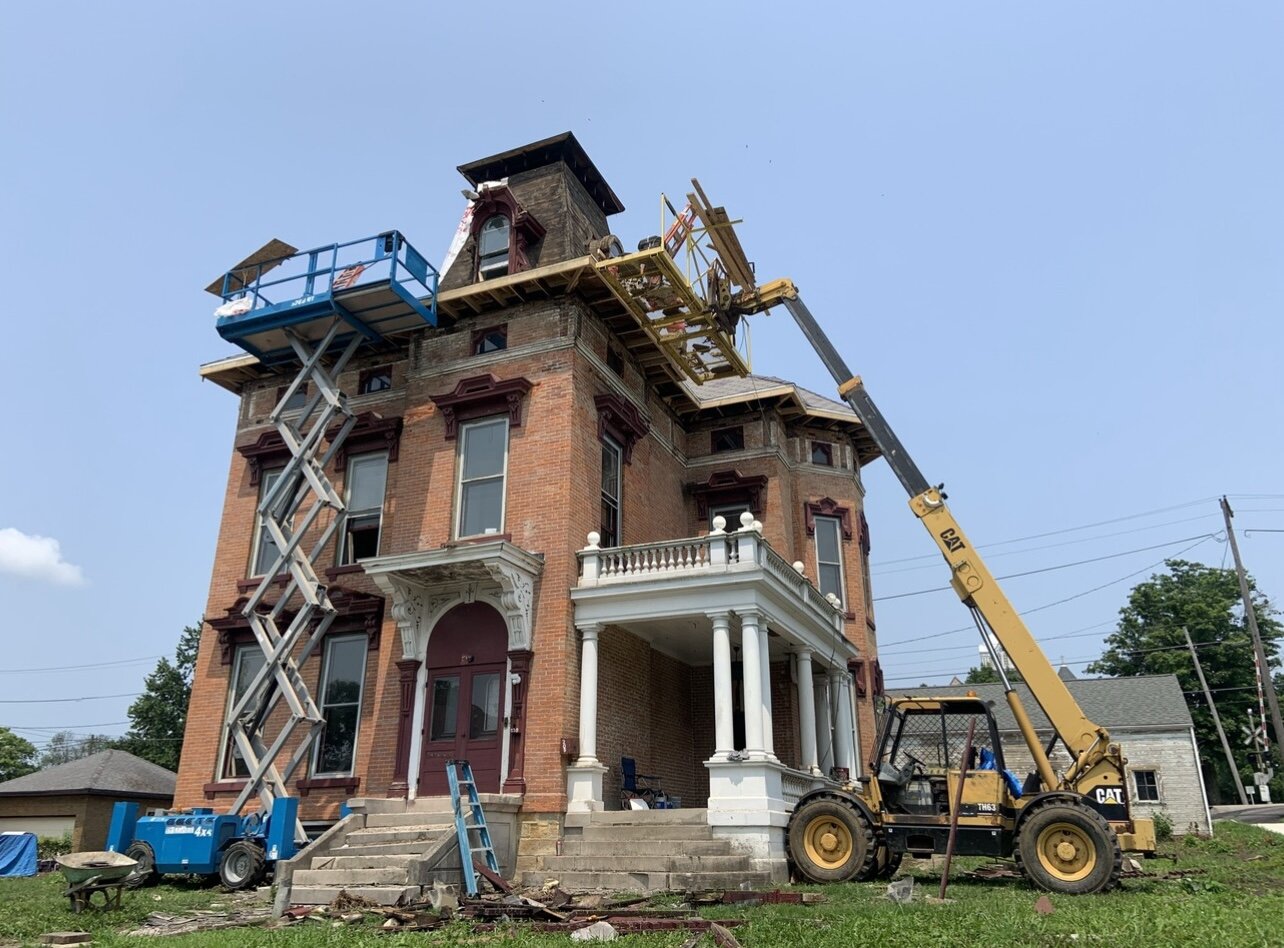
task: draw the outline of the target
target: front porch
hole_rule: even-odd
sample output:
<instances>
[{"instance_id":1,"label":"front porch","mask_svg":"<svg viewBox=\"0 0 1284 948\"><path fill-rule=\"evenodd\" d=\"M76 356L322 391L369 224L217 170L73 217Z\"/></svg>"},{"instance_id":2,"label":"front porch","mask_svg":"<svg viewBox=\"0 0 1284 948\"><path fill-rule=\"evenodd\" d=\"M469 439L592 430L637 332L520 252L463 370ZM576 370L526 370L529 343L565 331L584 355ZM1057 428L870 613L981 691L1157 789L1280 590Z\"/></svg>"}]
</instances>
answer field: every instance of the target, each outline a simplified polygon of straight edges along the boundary
<instances>
[{"instance_id":1,"label":"front porch","mask_svg":"<svg viewBox=\"0 0 1284 948\"><path fill-rule=\"evenodd\" d=\"M801 563L790 565L762 538L761 525L746 513L738 530L730 533L719 516L709 536L603 549L593 533L580 556L580 576L571 593L581 644L578 754L567 769L568 815L621 807L620 757L636 757L639 771L659 775L666 793L679 796L683 807L705 808L707 825L753 857L755 868L784 872L784 825L795 801L813 788L833 784L842 771L856 774L858 738L849 663L858 653L843 634L844 613L803 575Z\"/></svg>"}]
</instances>

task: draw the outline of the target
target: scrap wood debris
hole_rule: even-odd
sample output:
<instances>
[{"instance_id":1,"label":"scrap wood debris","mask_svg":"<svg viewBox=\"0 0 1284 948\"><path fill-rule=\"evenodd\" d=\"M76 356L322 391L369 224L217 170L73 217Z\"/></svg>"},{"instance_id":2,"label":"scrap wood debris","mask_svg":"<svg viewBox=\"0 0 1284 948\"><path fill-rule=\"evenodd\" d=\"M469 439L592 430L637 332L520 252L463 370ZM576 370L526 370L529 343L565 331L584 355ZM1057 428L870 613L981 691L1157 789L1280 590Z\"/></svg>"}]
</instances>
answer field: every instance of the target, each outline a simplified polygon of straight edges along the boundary
<instances>
[{"instance_id":1,"label":"scrap wood debris","mask_svg":"<svg viewBox=\"0 0 1284 948\"><path fill-rule=\"evenodd\" d=\"M1206 870L1198 868L1182 869L1174 869L1160 873L1146 871L1138 860L1129 857L1124 859L1120 878L1142 878L1158 880L1180 879L1187 876L1203 874ZM964 874L969 878L977 880L1016 879L1023 876L1013 863L997 862L980 866Z\"/></svg>"},{"instance_id":2,"label":"scrap wood debris","mask_svg":"<svg viewBox=\"0 0 1284 948\"><path fill-rule=\"evenodd\" d=\"M265 924L271 920L271 911L268 906L256 909L228 912L200 911L178 915L172 915L158 912L150 914L140 928L128 932L128 936L164 936L242 927L247 927Z\"/></svg>"},{"instance_id":3,"label":"scrap wood debris","mask_svg":"<svg viewBox=\"0 0 1284 948\"><path fill-rule=\"evenodd\" d=\"M739 943L729 930L743 923L741 919L702 919L696 908L717 905L744 907L766 904L816 905L826 900L820 893L773 890L733 890L682 894L685 901L677 906L650 905L657 895L614 898L602 893L570 894L555 886L537 890L542 898L518 892L489 893L473 898L459 898L454 887L437 883L425 893L425 900L406 905L384 906L343 890L328 906L294 906L284 913L282 923L329 922L333 927L379 920L381 928L390 931L428 931L441 927L456 918L480 933L519 924L537 932L574 933L592 929L576 940L611 940L618 934L677 931L694 933L683 948L693 948L708 935L719 948L739 948Z\"/></svg>"}]
</instances>

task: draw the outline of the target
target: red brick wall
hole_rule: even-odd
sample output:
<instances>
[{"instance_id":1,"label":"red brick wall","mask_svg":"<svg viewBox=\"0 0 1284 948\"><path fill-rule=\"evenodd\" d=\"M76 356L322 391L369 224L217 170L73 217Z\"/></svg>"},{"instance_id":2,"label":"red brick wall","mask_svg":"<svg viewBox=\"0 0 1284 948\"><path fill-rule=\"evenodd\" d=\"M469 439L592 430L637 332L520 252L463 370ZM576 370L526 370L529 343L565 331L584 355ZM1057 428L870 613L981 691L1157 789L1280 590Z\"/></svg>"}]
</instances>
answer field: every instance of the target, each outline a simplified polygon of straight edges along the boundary
<instances>
[{"instance_id":1,"label":"red brick wall","mask_svg":"<svg viewBox=\"0 0 1284 948\"><path fill-rule=\"evenodd\" d=\"M595 395L608 392L626 395L650 417L650 433L638 442L624 471L622 525L624 544L693 535L706 530L685 487L725 468L768 477L761 517L767 539L789 560L801 559L815 576L814 544L803 529L802 503L829 495L859 517L861 490L854 471L820 469L801 462L784 422L772 409L716 422L685 422L650 392L633 362L618 377L604 365L611 337L581 303L564 301L527 304L443 331L425 331L393 358L394 390L352 399L353 410L403 417L398 461L389 465L380 554L439 548L453 539L457 441L446 439L444 422L430 396L452 390L461 379L488 372L504 379L523 377L534 383L523 404L523 424L510 431L505 529L514 544L545 556L536 593L525 749L528 811L559 811L565 806L565 771L559 742L578 733L579 650L568 591L579 573L575 552L600 525L600 447ZM657 760L674 761L664 780L689 803L707 796L707 776L701 763L713 749L711 684L707 667L689 668L647 649L645 688L628 660L633 656L610 632L603 637L599 757L614 768L637 735L622 729L619 707L642 709L647 722L647 751L633 753L645 771ZM399 636L386 608L379 650L369 652L356 769L360 794L383 795L392 781L397 727ZM198 661L176 798L179 806L206 805L205 786L215 778L230 667L221 663L216 633L207 626ZM221 617L236 601L249 566L258 495L244 457L232 451L206 617ZM868 658L874 655L873 630L865 623L858 538L844 544L847 591L854 617L845 632ZM794 688L782 664L772 671L777 752L798 758ZM243 396L235 444L253 443L267 429L266 416L284 379L257 386ZM471 329L507 322L508 351L470 358ZM738 422L745 424L746 451L708 457L710 428ZM345 791L313 791L302 802L308 820L334 817ZM367 359L340 378L341 387L354 392L360 368L390 361L384 357ZM374 585L360 573L339 576L338 585L374 594ZM866 701L859 710L863 744L873 744L873 712ZM303 670L310 687L316 685L321 663L315 656ZM621 659L627 679L606 688ZM342 472L332 474L342 490Z\"/></svg>"}]
</instances>

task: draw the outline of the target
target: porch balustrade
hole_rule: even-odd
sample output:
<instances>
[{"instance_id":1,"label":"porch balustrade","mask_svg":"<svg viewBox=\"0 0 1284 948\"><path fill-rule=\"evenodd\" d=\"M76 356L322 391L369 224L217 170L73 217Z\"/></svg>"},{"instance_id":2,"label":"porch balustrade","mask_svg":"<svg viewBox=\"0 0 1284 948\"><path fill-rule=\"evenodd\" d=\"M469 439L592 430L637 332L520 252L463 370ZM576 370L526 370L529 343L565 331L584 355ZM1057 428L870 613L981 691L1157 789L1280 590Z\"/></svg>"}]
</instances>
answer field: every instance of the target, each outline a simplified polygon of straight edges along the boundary
<instances>
[{"instance_id":1,"label":"porch balustrade","mask_svg":"<svg viewBox=\"0 0 1284 948\"><path fill-rule=\"evenodd\" d=\"M602 776L607 768L598 757L596 720L598 711L598 642L601 629L615 626L651 643L653 648L691 666L712 665L714 745L705 765L709 772L708 814L716 832L734 836L763 855L782 847L786 814L806 792L832 784L821 767L840 765L854 770L856 741L851 678L845 668L857 650L844 634L844 611L836 597L824 595L804 574L802 562L791 564L762 537L762 525L745 512L736 531L727 532L725 519L716 517L709 535L602 549L599 534L589 533L587 546L579 552L580 576L571 592L576 626L582 634L579 755L568 767L568 812L602 808ZM789 709L798 716L797 760L781 760L774 749L773 706L771 665L787 661L796 690ZM736 715L743 719L743 733L735 734Z\"/></svg>"},{"instance_id":2,"label":"porch balustrade","mask_svg":"<svg viewBox=\"0 0 1284 948\"><path fill-rule=\"evenodd\" d=\"M838 787L837 783L825 777L815 774L786 767L781 773L782 795L787 808L791 811L802 797L813 790L825 787Z\"/></svg>"},{"instance_id":3,"label":"porch balustrade","mask_svg":"<svg viewBox=\"0 0 1284 948\"><path fill-rule=\"evenodd\" d=\"M725 530L726 522L721 516L714 519L714 528L707 536L658 541L607 548L599 547L600 535L594 532L588 534L588 545L577 554L580 564L578 587L583 588L698 575L718 576L756 568L782 585L838 631L843 615L841 606L825 595L803 574L801 562L792 565L761 536L761 526L748 512L741 517L741 529L729 533Z\"/></svg>"}]
</instances>

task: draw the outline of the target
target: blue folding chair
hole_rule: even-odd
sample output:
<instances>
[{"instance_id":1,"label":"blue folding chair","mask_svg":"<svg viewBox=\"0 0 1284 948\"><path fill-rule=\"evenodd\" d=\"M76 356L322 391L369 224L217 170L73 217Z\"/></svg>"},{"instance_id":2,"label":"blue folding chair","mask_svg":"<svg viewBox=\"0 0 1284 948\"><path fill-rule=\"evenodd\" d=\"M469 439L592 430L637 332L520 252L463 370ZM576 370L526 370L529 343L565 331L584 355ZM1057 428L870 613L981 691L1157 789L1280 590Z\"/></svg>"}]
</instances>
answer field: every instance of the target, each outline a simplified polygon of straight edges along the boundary
<instances>
[{"instance_id":1,"label":"blue folding chair","mask_svg":"<svg viewBox=\"0 0 1284 948\"><path fill-rule=\"evenodd\" d=\"M634 757L621 757L621 787L620 800L622 809L631 809L630 800L640 799L646 802L648 808L654 808L656 804L664 801L664 793L659 784L660 778L656 775L638 774Z\"/></svg>"}]
</instances>

